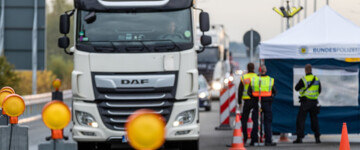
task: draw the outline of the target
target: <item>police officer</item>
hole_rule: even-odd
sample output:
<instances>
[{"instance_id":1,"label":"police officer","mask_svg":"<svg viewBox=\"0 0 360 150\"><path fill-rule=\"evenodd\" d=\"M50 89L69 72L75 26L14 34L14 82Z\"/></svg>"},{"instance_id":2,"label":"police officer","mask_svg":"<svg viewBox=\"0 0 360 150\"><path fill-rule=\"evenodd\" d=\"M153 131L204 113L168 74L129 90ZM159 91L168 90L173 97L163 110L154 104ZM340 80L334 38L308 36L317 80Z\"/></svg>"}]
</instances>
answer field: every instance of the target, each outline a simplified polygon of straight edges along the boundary
<instances>
[{"instance_id":1,"label":"police officer","mask_svg":"<svg viewBox=\"0 0 360 150\"><path fill-rule=\"evenodd\" d=\"M318 97L321 92L321 86L320 82L318 78L312 74L312 67L309 63L305 67L305 71L306 75L301 79L300 80L295 87L295 91L299 91L300 95L300 106L297 118L296 124L296 128L297 138L293 143L302 143L302 139L304 138L304 130L306 117L308 112L310 113L311 123L311 128L315 134L316 143L321 143L320 138L320 134L317 115L319 112L319 108L317 107L318 101Z\"/></svg>"},{"instance_id":2,"label":"police officer","mask_svg":"<svg viewBox=\"0 0 360 150\"><path fill-rule=\"evenodd\" d=\"M255 74L254 72L254 68L255 68L253 63L248 63L247 67L248 73L242 76L241 78L240 85L238 89L238 103L241 107L242 101L243 99L244 101L244 103L242 115L241 119L242 129L244 137L244 143L246 143L248 136L246 130L247 132L247 123L250 112L254 107L256 104L257 103L252 101L251 102L250 97L247 92L252 78L257 76L256 72ZM251 114L254 115L254 114L255 113Z\"/></svg>"},{"instance_id":3,"label":"police officer","mask_svg":"<svg viewBox=\"0 0 360 150\"><path fill-rule=\"evenodd\" d=\"M258 141L258 134L257 136L258 128L258 102L260 95L261 97L261 108L264 115L265 137L265 146L277 146L275 145L277 144L272 142L272 131L271 127L272 121L272 104L273 98L276 94L276 90L274 86L274 79L267 75L266 76L267 69L265 65L261 65L261 72L260 77L254 77L251 82L251 85L248 91L248 96L249 94L252 99L251 101L256 102L255 107L253 113L254 114L252 120L253 118L254 125L251 136L251 141L250 145L254 145L255 142Z\"/></svg>"}]
</instances>

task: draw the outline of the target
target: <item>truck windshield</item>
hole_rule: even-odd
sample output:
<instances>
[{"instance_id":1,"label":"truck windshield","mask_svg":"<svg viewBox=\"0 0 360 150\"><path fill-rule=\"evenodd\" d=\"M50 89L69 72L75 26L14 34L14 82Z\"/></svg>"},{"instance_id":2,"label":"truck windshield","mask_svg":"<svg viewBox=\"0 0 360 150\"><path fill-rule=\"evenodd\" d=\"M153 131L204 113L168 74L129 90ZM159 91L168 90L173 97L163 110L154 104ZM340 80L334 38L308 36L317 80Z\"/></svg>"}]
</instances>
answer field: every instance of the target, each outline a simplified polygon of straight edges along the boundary
<instances>
[{"instance_id":1,"label":"truck windshield","mask_svg":"<svg viewBox=\"0 0 360 150\"><path fill-rule=\"evenodd\" d=\"M206 48L204 52L203 52L198 55L198 62L201 63L215 63L219 61L219 52L218 48Z\"/></svg>"},{"instance_id":2,"label":"truck windshield","mask_svg":"<svg viewBox=\"0 0 360 150\"><path fill-rule=\"evenodd\" d=\"M95 21L91 23L87 23L84 18L89 14L89 11L81 11L78 13L77 42L84 45L95 45L99 43L114 42L122 43L120 45L137 42L146 47L148 47L145 43L156 43L156 41L167 43L182 50L190 47L191 48L193 44L193 38L191 14L190 9L185 9L183 10L165 12L128 12L130 13L122 12L97 12Z\"/></svg>"}]
</instances>

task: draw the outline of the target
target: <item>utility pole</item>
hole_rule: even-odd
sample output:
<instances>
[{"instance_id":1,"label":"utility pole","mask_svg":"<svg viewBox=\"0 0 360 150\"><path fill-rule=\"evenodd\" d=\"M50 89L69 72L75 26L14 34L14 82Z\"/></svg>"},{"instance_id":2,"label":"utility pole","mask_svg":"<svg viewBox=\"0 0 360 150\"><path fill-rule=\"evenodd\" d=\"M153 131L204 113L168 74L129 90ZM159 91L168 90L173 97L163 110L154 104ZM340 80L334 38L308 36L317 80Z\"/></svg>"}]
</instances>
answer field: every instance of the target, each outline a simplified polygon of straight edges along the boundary
<instances>
[{"instance_id":1,"label":"utility pole","mask_svg":"<svg viewBox=\"0 0 360 150\"><path fill-rule=\"evenodd\" d=\"M314 13L315 13L317 8L317 4L316 0L314 0Z\"/></svg>"},{"instance_id":2,"label":"utility pole","mask_svg":"<svg viewBox=\"0 0 360 150\"><path fill-rule=\"evenodd\" d=\"M38 36L37 35L37 31L38 27L37 26L38 20L37 15L38 17L38 11L37 13L38 7L38 0L34 0L34 16L33 23L32 40L32 95L37 94L37 45L38 39L37 41Z\"/></svg>"},{"instance_id":3,"label":"utility pole","mask_svg":"<svg viewBox=\"0 0 360 150\"><path fill-rule=\"evenodd\" d=\"M329 0L327 0L326 3L329 7Z\"/></svg>"},{"instance_id":4,"label":"utility pole","mask_svg":"<svg viewBox=\"0 0 360 150\"><path fill-rule=\"evenodd\" d=\"M307 17L307 0L304 0L304 19L308 18Z\"/></svg>"},{"instance_id":5,"label":"utility pole","mask_svg":"<svg viewBox=\"0 0 360 150\"><path fill-rule=\"evenodd\" d=\"M4 20L5 14L4 16L5 10L5 0L1 0L1 11L0 26L0 57L4 52L4 41L5 25Z\"/></svg>"}]
</instances>

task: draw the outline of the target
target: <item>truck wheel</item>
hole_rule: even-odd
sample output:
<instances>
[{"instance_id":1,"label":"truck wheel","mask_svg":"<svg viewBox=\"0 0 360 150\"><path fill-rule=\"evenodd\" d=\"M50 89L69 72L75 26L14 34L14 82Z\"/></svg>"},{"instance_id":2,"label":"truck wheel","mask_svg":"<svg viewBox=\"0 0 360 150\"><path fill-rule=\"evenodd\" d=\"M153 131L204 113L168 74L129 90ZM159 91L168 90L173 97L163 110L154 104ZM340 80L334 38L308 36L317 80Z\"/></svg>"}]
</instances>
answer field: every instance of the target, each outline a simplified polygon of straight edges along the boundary
<instances>
[{"instance_id":1,"label":"truck wheel","mask_svg":"<svg viewBox=\"0 0 360 150\"><path fill-rule=\"evenodd\" d=\"M185 141L183 142L181 147L180 150L199 150L199 141L197 140L195 141Z\"/></svg>"}]
</instances>

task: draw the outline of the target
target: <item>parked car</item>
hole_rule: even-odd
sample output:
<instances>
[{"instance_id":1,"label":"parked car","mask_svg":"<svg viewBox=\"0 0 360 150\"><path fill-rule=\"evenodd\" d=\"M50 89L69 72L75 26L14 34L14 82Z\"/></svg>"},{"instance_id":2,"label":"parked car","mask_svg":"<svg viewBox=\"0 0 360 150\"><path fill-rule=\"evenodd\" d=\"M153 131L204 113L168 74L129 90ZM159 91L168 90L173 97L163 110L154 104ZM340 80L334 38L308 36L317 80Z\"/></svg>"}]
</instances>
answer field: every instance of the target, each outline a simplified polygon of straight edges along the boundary
<instances>
[{"instance_id":1,"label":"parked car","mask_svg":"<svg viewBox=\"0 0 360 150\"><path fill-rule=\"evenodd\" d=\"M199 85L198 95L199 103L199 107L201 108L205 108L205 111L210 111L211 109L211 88L207 82L207 81L203 75L199 75L198 81Z\"/></svg>"}]
</instances>

